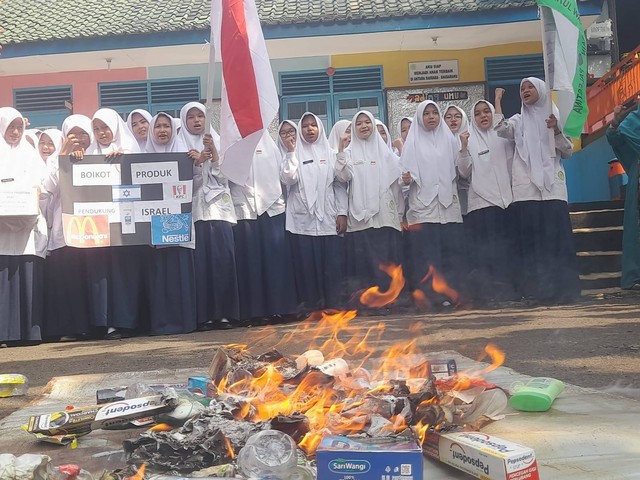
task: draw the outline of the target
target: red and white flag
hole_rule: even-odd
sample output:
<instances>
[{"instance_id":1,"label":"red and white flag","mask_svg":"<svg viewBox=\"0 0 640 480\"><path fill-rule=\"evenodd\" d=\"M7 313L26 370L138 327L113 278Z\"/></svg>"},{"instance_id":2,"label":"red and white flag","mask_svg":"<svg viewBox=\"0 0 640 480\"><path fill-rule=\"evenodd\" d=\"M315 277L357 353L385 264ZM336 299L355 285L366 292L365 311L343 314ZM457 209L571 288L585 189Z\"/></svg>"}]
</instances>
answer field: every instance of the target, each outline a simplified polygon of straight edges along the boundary
<instances>
[{"instance_id":1,"label":"red and white flag","mask_svg":"<svg viewBox=\"0 0 640 480\"><path fill-rule=\"evenodd\" d=\"M215 59L222 63L222 74L220 138L221 171L232 181L241 185L246 183L257 144L265 131L277 114L279 106L277 91L256 6L255 0L212 0L211 17L212 36L215 50Z\"/></svg>"}]
</instances>

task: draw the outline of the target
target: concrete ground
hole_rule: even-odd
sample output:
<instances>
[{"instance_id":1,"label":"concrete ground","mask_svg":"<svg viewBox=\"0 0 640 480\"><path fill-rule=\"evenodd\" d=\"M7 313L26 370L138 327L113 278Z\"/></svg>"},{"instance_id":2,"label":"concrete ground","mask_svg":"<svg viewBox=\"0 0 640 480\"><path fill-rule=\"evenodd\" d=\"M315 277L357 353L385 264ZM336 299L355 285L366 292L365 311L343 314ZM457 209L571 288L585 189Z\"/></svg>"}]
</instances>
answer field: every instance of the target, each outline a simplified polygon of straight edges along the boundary
<instances>
[{"instance_id":1,"label":"concrete ground","mask_svg":"<svg viewBox=\"0 0 640 480\"><path fill-rule=\"evenodd\" d=\"M619 292L586 297L579 303L571 306L457 311L447 313L393 316L358 317L350 323L364 329L382 322L385 328L382 338L373 345L379 350L415 336L410 326L417 324L422 332L416 336L421 352L454 350L470 358L480 358L486 343L494 343L506 353L505 365L527 375L538 376L551 376L579 386L605 389L640 400L640 292ZM277 345L287 332L296 332L299 323L265 327L239 328L233 330L203 332L177 336L131 338L117 341L96 341L42 344L37 346L0 348L0 373L22 373L29 378L30 386L28 396L0 399L0 419L22 407L39 395L52 377L79 374L142 371L187 368L207 368L216 347L230 343L244 343L250 345L253 352L260 353L276 346L284 353L293 354L302 353L310 344L313 333L299 331L283 344Z\"/></svg>"}]
</instances>

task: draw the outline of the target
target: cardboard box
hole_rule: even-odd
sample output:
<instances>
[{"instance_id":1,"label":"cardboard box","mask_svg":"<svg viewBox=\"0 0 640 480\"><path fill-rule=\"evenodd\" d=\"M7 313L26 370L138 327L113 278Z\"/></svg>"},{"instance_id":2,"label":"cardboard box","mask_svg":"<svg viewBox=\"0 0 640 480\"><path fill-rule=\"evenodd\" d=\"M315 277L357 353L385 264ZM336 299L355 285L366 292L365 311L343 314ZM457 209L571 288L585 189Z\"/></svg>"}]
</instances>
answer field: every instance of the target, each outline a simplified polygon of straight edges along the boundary
<instances>
[{"instance_id":1,"label":"cardboard box","mask_svg":"<svg viewBox=\"0 0 640 480\"><path fill-rule=\"evenodd\" d=\"M539 480L539 474L534 451L530 448L480 432L460 432L440 434L429 432L423 445L424 454L454 467L482 480Z\"/></svg>"},{"instance_id":2,"label":"cardboard box","mask_svg":"<svg viewBox=\"0 0 640 480\"><path fill-rule=\"evenodd\" d=\"M10 189L6 188L0 189L0 216L37 216L39 212L39 196L36 187L28 187L22 188L14 187Z\"/></svg>"},{"instance_id":3,"label":"cardboard box","mask_svg":"<svg viewBox=\"0 0 640 480\"><path fill-rule=\"evenodd\" d=\"M161 395L120 401L100 406L89 406L45 415L31 416L27 428L29 433L48 435L81 434L94 430L121 425L133 420L151 416L171 410L170 406L163 401Z\"/></svg>"},{"instance_id":4,"label":"cardboard box","mask_svg":"<svg viewBox=\"0 0 640 480\"><path fill-rule=\"evenodd\" d=\"M318 480L423 480L423 461L421 448L414 437L394 437L360 438L330 435L323 438L318 448L317 453Z\"/></svg>"}]
</instances>

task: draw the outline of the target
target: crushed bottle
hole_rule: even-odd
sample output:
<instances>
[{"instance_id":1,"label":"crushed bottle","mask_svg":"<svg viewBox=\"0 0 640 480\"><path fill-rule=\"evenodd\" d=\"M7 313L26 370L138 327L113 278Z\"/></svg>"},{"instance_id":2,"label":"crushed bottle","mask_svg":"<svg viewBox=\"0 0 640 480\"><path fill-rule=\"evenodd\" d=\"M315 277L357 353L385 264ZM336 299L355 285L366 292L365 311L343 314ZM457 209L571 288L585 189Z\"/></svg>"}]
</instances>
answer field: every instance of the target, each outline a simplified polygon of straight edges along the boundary
<instances>
[{"instance_id":1,"label":"crushed bottle","mask_svg":"<svg viewBox=\"0 0 640 480\"><path fill-rule=\"evenodd\" d=\"M238 467L244 475L250 478L255 478L275 480L289 480L290 477L304 479L304 476L294 477L293 475L297 468L298 461L296 444L292 437L282 432L275 430L264 430L251 436L239 453L237 459Z\"/></svg>"},{"instance_id":2,"label":"crushed bottle","mask_svg":"<svg viewBox=\"0 0 640 480\"><path fill-rule=\"evenodd\" d=\"M28 389L28 380L26 376L19 374L0 374L0 398L25 395Z\"/></svg>"}]
</instances>

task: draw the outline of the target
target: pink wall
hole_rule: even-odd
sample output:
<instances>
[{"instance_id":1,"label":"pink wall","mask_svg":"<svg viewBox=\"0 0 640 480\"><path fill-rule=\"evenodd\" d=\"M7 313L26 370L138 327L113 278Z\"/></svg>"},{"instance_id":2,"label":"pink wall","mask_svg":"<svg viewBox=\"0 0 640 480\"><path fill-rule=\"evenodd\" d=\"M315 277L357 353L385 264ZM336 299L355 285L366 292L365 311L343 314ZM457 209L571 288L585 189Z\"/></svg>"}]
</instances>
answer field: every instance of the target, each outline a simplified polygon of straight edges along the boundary
<instances>
[{"instance_id":1,"label":"pink wall","mask_svg":"<svg viewBox=\"0 0 640 480\"><path fill-rule=\"evenodd\" d=\"M0 106L13 106L13 88L20 88L47 87L62 85L72 85L74 113L84 114L91 117L98 108L98 82L119 82L143 80L147 79L147 68L132 68L130 69L122 69L70 72L13 76L0 76Z\"/></svg>"}]
</instances>

